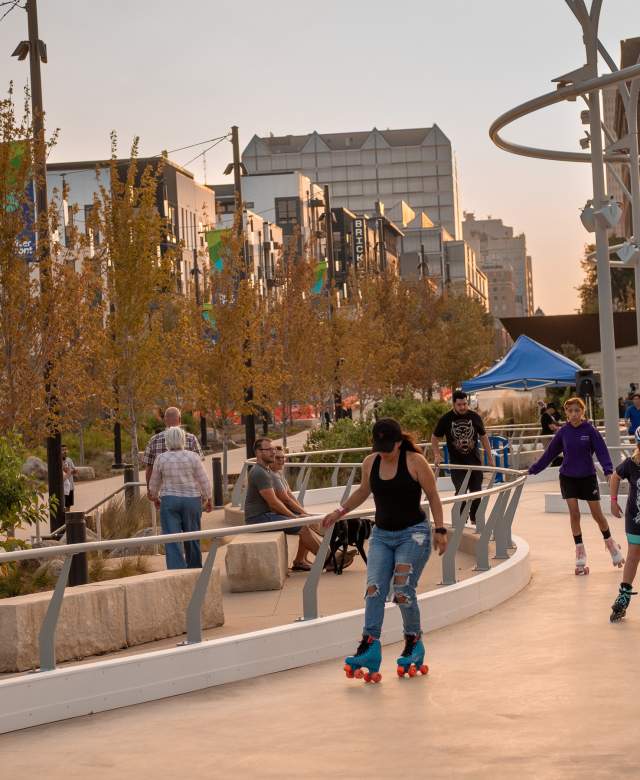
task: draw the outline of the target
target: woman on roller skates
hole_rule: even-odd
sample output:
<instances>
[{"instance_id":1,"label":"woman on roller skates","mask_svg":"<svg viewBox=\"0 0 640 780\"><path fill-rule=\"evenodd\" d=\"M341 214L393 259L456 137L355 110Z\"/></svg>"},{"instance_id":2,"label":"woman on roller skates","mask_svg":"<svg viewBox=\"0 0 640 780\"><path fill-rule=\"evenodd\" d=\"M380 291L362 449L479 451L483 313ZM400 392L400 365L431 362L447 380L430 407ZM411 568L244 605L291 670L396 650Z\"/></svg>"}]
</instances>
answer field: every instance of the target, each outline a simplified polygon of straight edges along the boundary
<instances>
[{"instance_id":1,"label":"woman on roller skates","mask_svg":"<svg viewBox=\"0 0 640 780\"><path fill-rule=\"evenodd\" d=\"M604 439L592 424L585 419L585 404L581 398L575 397L567 400L564 405L567 422L556 433L541 458L528 469L531 475L543 471L558 455L563 454L563 462L560 468L560 483L561 493L568 505L576 552L575 575L588 574L587 558L581 530L579 500L587 501L592 516L598 525L614 566L621 567L624 562L620 547L612 537L607 520L602 512L598 482L593 460L594 452L597 457L608 481L613 471L613 466Z\"/></svg>"},{"instance_id":2,"label":"woman on roller skates","mask_svg":"<svg viewBox=\"0 0 640 780\"><path fill-rule=\"evenodd\" d=\"M612 607L611 622L619 622L625 615L632 596L637 594L631 590L640 559L640 426L635 431L634 436L636 444L636 450L632 456L628 458L616 468L611 480L611 512L616 517L622 517L622 511L617 498L621 479L627 479L629 483L629 490L625 514L625 528L628 544L627 558L623 572L623 580L619 588L619 593Z\"/></svg>"},{"instance_id":3,"label":"woman on roller skates","mask_svg":"<svg viewBox=\"0 0 640 780\"><path fill-rule=\"evenodd\" d=\"M346 514L360 505L373 493L376 508L375 525L369 542L363 637L354 655L345 659L345 671L348 677L364 678L367 683L380 681L381 649L380 639L386 600L392 578L393 600L401 609L405 638L405 649L397 662L399 675L426 673L419 608L416 595L418 581L431 552L431 530L420 504L423 489L426 494L435 523L434 546L441 556L447 548L447 533L443 523L443 512L432 470L408 434L403 433L398 423L390 418L381 418L373 427L372 453L363 461L360 487L337 509L325 516L322 524L328 528Z\"/></svg>"}]
</instances>

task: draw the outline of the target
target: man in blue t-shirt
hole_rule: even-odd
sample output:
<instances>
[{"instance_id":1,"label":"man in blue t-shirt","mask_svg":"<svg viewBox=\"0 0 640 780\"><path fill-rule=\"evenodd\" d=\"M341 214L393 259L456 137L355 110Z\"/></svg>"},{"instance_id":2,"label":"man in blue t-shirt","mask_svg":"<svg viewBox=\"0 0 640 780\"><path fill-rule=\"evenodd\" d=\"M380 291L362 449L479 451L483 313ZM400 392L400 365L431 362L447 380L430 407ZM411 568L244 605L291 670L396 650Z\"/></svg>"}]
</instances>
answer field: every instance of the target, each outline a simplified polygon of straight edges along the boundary
<instances>
[{"instance_id":1,"label":"man in blue t-shirt","mask_svg":"<svg viewBox=\"0 0 640 780\"><path fill-rule=\"evenodd\" d=\"M632 396L632 405L628 407L625 413L625 418L628 422L628 433L632 436L634 436L635 432L640 425L640 392L635 392Z\"/></svg>"}]
</instances>

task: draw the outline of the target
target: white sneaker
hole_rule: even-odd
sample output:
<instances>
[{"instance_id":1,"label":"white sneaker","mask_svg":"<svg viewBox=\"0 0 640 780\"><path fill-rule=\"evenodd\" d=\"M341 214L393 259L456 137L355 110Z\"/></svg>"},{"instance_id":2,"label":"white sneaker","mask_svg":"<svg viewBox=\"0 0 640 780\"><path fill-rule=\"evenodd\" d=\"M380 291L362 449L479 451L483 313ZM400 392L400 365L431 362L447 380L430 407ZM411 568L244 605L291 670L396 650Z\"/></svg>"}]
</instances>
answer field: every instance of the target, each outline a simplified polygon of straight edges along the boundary
<instances>
[{"instance_id":1,"label":"white sneaker","mask_svg":"<svg viewBox=\"0 0 640 780\"><path fill-rule=\"evenodd\" d=\"M625 562L625 559L621 551L621 546L612 538L614 537L610 537L605 540L605 545L609 552L611 556L613 565L619 568L621 568Z\"/></svg>"}]
</instances>

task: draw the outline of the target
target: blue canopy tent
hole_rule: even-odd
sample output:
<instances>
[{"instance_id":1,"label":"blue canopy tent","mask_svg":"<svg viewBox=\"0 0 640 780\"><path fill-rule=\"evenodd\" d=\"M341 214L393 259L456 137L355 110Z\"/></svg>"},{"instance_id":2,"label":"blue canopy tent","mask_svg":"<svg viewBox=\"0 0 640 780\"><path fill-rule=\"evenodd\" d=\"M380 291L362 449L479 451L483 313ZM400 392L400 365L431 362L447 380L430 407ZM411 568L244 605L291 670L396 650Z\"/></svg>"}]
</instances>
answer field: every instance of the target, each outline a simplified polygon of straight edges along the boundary
<instances>
[{"instance_id":1,"label":"blue canopy tent","mask_svg":"<svg viewBox=\"0 0 640 780\"><path fill-rule=\"evenodd\" d=\"M504 389L529 390L542 387L574 385L576 372L581 368L577 363L537 342L525 335L520 335L506 356L483 374L462 383L462 388L466 393L492 389Z\"/></svg>"}]
</instances>

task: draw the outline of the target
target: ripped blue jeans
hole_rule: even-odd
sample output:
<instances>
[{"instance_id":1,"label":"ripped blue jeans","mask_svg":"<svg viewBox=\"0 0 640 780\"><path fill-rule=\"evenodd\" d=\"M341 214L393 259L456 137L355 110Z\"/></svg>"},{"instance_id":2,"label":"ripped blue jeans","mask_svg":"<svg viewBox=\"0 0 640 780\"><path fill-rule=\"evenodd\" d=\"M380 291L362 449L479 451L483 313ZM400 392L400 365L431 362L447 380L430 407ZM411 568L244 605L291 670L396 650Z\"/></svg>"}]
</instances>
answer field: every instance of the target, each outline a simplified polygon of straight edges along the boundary
<instances>
[{"instance_id":1,"label":"ripped blue jeans","mask_svg":"<svg viewBox=\"0 0 640 780\"><path fill-rule=\"evenodd\" d=\"M394 592L393 600L401 610L405 634L421 634L420 612L416 597L416 589L418 581L431 553L431 530L428 522L422 522L401 531L387 531L374 526L368 547L367 584L365 595L365 622L363 633L379 639L381 634L386 599L391 586Z\"/></svg>"}]
</instances>

